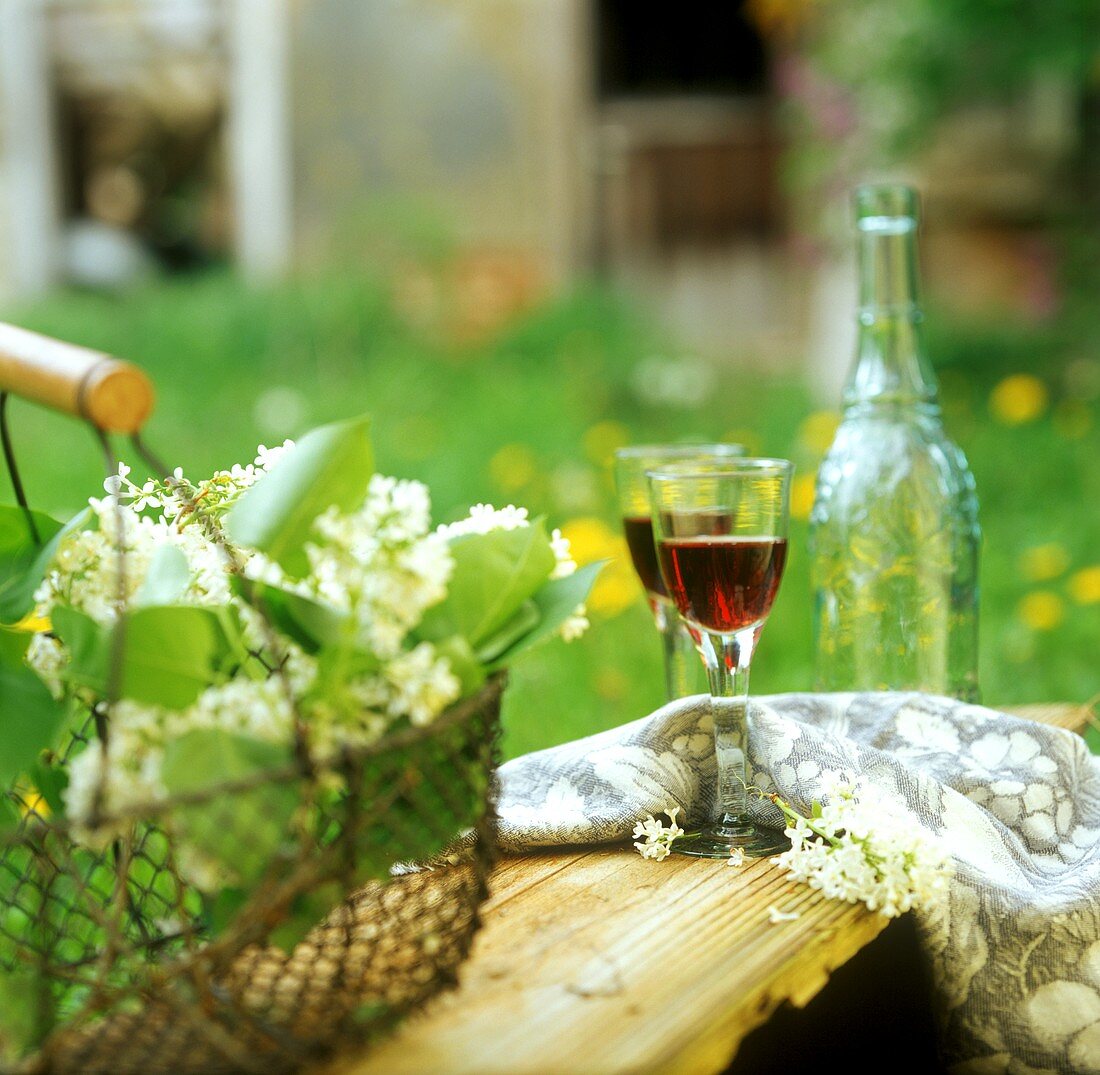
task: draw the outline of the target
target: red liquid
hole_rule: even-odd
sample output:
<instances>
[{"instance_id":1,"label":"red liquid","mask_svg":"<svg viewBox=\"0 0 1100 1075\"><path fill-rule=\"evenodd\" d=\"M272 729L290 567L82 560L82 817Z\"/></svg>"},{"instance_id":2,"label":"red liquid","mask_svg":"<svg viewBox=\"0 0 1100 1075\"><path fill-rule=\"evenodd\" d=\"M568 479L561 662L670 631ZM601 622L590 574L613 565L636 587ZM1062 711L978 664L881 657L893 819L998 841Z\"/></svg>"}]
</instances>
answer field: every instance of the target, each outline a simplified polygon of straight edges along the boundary
<instances>
[{"instance_id":1,"label":"red liquid","mask_svg":"<svg viewBox=\"0 0 1100 1075\"><path fill-rule=\"evenodd\" d=\"M667 599L669 595L660 573L650 516L625 517L622 524L634 568L646 592ZM677 513L664 518L666 533L675 534L681 526L688 534L729 534L731 527L731 517L728 513L700 511Z\"/></svg>"},{"instance_id":2,"label":"red liquid","mask_svg":"<svg viewBox=\"0 0 1100 1075\"><path fill-rule=\"evenodd\" d=\"M692 623L718 633L730 633L761 623L769 613L778 589L786 559L787 543L785 539L732 536L679 538L661 542L659 553L674 603L683 617Z\"/></svg>"},{"instance_id":3,"label":"red liquid","mask_svg":"<svg viewBox=\"0 0 1100 1075\"><path fill-rule=\"evenodd\" d=\"M634 568L646 591L657 596L667 598L668 594L660 575L650 516L624 518L623 523L626 540Z\"/></svg>"}]
</instances>

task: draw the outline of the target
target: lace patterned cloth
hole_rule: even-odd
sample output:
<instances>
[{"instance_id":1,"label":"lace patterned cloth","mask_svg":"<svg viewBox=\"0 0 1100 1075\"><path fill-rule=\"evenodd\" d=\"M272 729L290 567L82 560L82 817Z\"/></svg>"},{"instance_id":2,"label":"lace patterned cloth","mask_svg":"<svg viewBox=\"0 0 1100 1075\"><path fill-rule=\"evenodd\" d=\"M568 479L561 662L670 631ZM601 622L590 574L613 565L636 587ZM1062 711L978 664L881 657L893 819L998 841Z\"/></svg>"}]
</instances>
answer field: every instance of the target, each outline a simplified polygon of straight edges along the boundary
<instances>
[{"instance_id":1,"label":"lace patterned cloth","mask_svg":"<svg viewBox=\"0 0 1100 1075\"><path fill-rule=\"evenodd\" d=\"M749 779L805 809L820 794L822 772L836 769L900 796L921 822L946 840L956 868L947 904L917 916L943 1019L945 1057L957 1073L1100 1072L1100 762L1076 734L955 701L921 694L792 694L754 699L749 743ZM708 704L702 696L675 701L638 721L591 737L515 759L501 768L500 835L506 849L626 840L642 816L679 804L688 820L709 817L714 807L716 775ZM755 801L752 810L764 823L782 824L772 803Z\"/></svg>"}]
</instances>

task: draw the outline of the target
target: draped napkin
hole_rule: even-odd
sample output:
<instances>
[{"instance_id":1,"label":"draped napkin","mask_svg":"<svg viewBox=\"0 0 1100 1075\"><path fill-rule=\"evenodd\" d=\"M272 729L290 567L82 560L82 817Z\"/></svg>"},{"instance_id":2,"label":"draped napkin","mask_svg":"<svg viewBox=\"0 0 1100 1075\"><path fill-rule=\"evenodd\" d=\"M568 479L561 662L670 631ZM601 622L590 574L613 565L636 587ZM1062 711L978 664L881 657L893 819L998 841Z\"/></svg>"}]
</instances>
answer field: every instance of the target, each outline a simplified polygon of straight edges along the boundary
<instances>
[{"instance_id":1,"label":"draped napkin","mask_svg":"<svg viewBox=\"0 0 1100 1075\"><path fill-rule=\"evenodd\" d=\"M949 699L912 693L790 694L753 699L748 753L749 783L772 790L805 811L822 793L822 774L836 770L901 798L921 823L945 840L956 868L947 899L937 908L915 912L924 950L930 962L943 1021L945 1058L958 1073L1100 1072L1100 762L1074 733ZM716 767L707 698L698 696L668 704L647 717L598 735L514 759L501 768L500 836L505 849L626 840L641 817L679 805L688 820L702 821L715 811ZM773 804L755 797L751 808L758 821L778 827L782 821Z\"/></svg>"}]
</instances>

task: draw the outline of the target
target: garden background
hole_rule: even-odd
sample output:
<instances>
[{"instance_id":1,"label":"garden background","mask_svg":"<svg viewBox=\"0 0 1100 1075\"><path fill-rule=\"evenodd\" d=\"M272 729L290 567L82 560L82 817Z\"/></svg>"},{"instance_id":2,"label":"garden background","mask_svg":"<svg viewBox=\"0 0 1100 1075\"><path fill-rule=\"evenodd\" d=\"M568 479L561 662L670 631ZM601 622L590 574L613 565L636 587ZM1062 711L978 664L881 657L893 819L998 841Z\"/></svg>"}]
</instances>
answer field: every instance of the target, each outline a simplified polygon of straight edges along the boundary
<instances>
[{"instance_id":1,"label":"garden background","mask_svg":"<svg viewBox=\"0 0 1100 1075\"><path fill-rule=\"evenodd\" d=\"M78 258L42 294L10 288L0 310L4 319L134 360L150 371L161 397L147 438L160 455L195 476L251 458L255 444L279 442L323 421L370 412L380 470L428 482L440 522L476 501L522 504L564 529L581 561L611 559L589 602L593 629L581 641L532 653L514 669L506 706L506 750L514 754L622 723L649 711L661 701L659 646L619 532L609 463L620 444L694 438L741 441L751 451L795 460L793 554L753 672L756 693L806 689L812 681L806 525L816 468L837 424L835 387L808 356L835 346L831 369L844 367L849 353L791 298L797 287L773 288L758 311L709 282L691 317L656 300L653 262L614 246L570 261L568 271L533 273L530 261L500 256L500 237L477 241L477 226L449 199L373 185L370 171L347 168L326 239L280 272L239 272L242 256L212 222L211 186L192 170L122 226L117 218L134 188L100 179L73 202L72 214L129 234L140 270L101 278ZM929 194L929 212L966 201L947 184L960 151L982 151L975 111L1012 129L1022 107L1050 137L1026 162L985 159L988 172L975 171L985 261L962 243L937 242L928 305L928 346L939 373L946 424L969 458L979 489L983 530L981 687L988 704L1091 699L1100 689L1100 345L1097 131L1100 93L1096 14L1084 0L1004 5L981 0L876 0L872 3L759 0L741 6L746 26L762 48L764 89L736 85L728 95L765 97L777 151L765 181L781 208L757 207L767 231L751 241L798 280L823 278L830 263L845 271L844 193L855 180L883 175L913 177ZM101 487L99 448L71 422L16 403L11 419L33 504L64 516ZM446 4L403 4L427 20L456 18ZM94 231L88 249L110 262L119 250ZM600 16L612 25L626 7L604 3ZM1008 181L1021 170L1030 186L1023 195ZM1002 271L1003 286L987 285L992 263ZM339 109L323 92L311 108ZM330 15L340 3L301 5ZM203 158L209 171L220 160L217 146ZM141 181L150 150L130 170ZM695 38L689 22L675 41Z\"/></svg>"}]
</instances>

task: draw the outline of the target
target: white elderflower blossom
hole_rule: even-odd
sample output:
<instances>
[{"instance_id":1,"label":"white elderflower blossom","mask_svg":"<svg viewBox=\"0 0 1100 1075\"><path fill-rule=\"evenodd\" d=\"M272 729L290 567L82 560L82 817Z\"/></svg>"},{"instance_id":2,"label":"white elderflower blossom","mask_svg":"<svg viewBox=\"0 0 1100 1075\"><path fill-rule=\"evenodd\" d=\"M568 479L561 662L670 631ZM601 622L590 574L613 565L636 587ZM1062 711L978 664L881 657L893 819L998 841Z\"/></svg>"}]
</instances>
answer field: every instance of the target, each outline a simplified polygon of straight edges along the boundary
<instances>
[{"instance_id":1,"label":"white elderflower blossom","mask_svg":"<svg viewBox=\"0 0 1100 1075\"><path fill-rule=\"evenodd\" d=\"M301 582L318 598L339 609L354 613L369 648L385 659L398 655L407 634L419 623L425 610L443 599L454 565L446 539L430 532L430 499L425 485L376 475L372 478L363 507L354 513L340 513L333 508L319 517L314 527L321 541L307 546L311 573Z\"/></svg>"},{"instance_id":2,"label":"white elderflower blossom","mask_svg":"<svg viewBox=\"0 0 1100 1075\"><path fill-rule=\"evenodd\" d=\"M29 667L37 674L55 699L60 700L64 697L64 686L61 675L69 661L69 653L59 640L49 633L37 632L31 638L24 659Z\"/></svg>"},{"instance_id":3,"label":"white elderflower blossom","mask_svg":"<svg viewBox=\"0 0 1100 1075\"><path fill-rule=\"evenodd\" d=\"M301 734L322 766L347 750L374 744L400 723L427 726L462 696L462 682L435 644L410 637L428 609L445 598L454 567L450 538L530 526L526 508L476 505L464 521L432 531L429 492L422 483L375 475L359 507L345 513L333 508L318 517L305 552L309 570L296 579L259 551L227 548L219 535L227 511L294 445L289 441L278 447L259 446L255 459L194 482L178 468L166 479L135 482L124 462L104 483L105 497L90 499L91 521L63 539L35 596L35 615L46 622L57 605L69 605L109 628L134 601L160 555L159 600L226 610L227 648L217 670L218 682L205 688L190 706L174 710L121 698L108 706L109 736L93 740L68 763L70 781L62 796L77 839L98 847L117 834L101 820L167 799L163 761L170 744L192 731L210 728L292 749ZM313 654L285 635L242 595L233 572L325 604L336 611L350 660L327 662L329 639ZM31 638L26 660L56 697L90 704L94 691L65 680L70 655L60 639L45 631ZM177 848L182 871L203 890L227 883L224 867L190 845ZM667 827L651 817L634 832L645 857L661 859L681 833L674 808ZM551 579L565 579L576 571L568 540L556 529L549 540L554 559ZM578 636L588 625L582 604L559 630L566 639ZM166 546L179 550L188 567L178 580Z\"/></svg>"},{"instance_id":4,"label":"white elderflower blossom","mask_svg":"<svg viewBox=\"0 0 1100 1075\"><path fill-rule=\"evenodd\" d=\"M650 814L642 821L637 822L632 834L636 841L634 845L643 858L661 861L670 854L672 843L684 834L684 830L675 822L681 807L674 807L663 811L670 820L667 826Z\"/></svg>"},{"instance_id":5,"label":"white elderflower blossom","mask_svg":"<svg viewBox=\"0 0 1100 1075\"><path fill-rule=\"evenodd\" d=\"M218 729L272 743L288 744L292 741L294 708L283 683L276 677L260 680L238 677L224 684L207 688L191 706L177 712L121 699L111 709L109 745L105 756L101 740L94 740L69 763L69 784L63 793L67 814L79 831L84 842L99 843L114 833L90 829L97 796L101 796L99 813L111 815L162 800L168 795L161 776L166 746L188 732L200 729Z\"/></svg>"},{"instance_id":6,"label":"white elderflower blossom","mask_svg":"<svg viewBox=\"0 0 1100 1075\"><path fill-rule=\"evenodd\" d=\"M590 622L587 617L586 605L582 603L576 609L562 624L559 630L560 637L566 642L571 642L582 636L590 626Z\"/></svg>"},{"instance_id":7,"label":"white elderflower blossom","mask_svg":"<svg viewBox=\"0 0 1100 1075\"><path fill-rule=\"evenodd\" d=\"M798 920L801 916L801 912L797 911L783 911L775 905L769 905L768 911L769 922L774 925Z\"/></svg>"},{"instance_id":8,"label":"white elderflower blossom","mask_svg":"<svg viewBox=\"0 0 1100 1075\"><path fill-rule=\"evenodd\" d=\"M269 448L261 443L258 447L254 465L256 469L266 472L272 469L277 462L290 450L294 447L294 440L286 439L282 444Z\"/></svg>"},{"instance_id":9,"label":"white elderflower blossom","mask_svg":"<svg viewBox=\"0 0 1100 1075\"><path fill-rule=\"evenodd\" d=\"M424 642L388 663L385 669L385 677L395 691L387 707L392 715L407 714L414 725L423 725L429 723L461 695L461 683L451 670L449 660L438 655L430 643Z\"/></svg>"},{"instance_id":10,"label":"white elderflower blossom","mask_svg":"<svg viewBox=\"0 0 1100 1075\"><path fill-rule=\"evenodd\" d=\"M101 500L93 498L89 503L95 517L97 528L80 530L68 535L59 547L50 568L35 593L36 615L47 619L50 608L57 603L70 605L106 625L116 620L121 604L128 603L141 587L151 561L158 548L171 540L168 524L139 515L127 508L120 509L117 503L109 497ZM126 556L121 579L119 572L119 546Z\"/></svg>"},{"instance_id":11,"label":"white elderflower blossom","mask_svg":"<svg viewBox=\"0 0 1100 1075\"><path fill-rule=\"evenodd\" d=\"M479 503L471 507L467 518L453 523L440 526L437 531L448 540L466 534L484 534L499 530L509 531L529 526L528 509L509 505L502 509L496 509L491 505Z\"/></svg>"},{"instance_id":12,"label":"white elderflower blossom","mask_svg":"<svg viewBox=\"0 0 1100 1075\"><path fill-rule=\"evenodd\" d=\"M572 556L569 539L564 537L560 529L556 528L551 533L551 547L556 559L556 565L551 575L552 579L568 577L576 571L577 565Z\"/></svg>"},{"instance_id":13,"label":"white elderflower blossom","mask_svg":"<svg viewBox=\"0 0 1100 1075\"><path fill-rule=\"evenodd\" d=\"M927 906L944 897L952 870L944 845L918 821L902 804L873 786L854 783L834 774L825 780L826 796L808 819L777 796L770 796L784 814L792 847L773 860L787 869L794 878L822 891L826 896L852 903L860 902L888 917L896 917L916 906Z\"/></svg>"},{"instance_id":14,"label":"white elderflower blossom","mask_svg":"<svg viewBox=\"0 0 1100 1075\"><path fill-rule=\"evenodd\" d=\"M160 777L164 746L159 724L160 710L121 699L111 708L111 731L106 752L102 740L94 739L67 764L68 784L61 794L65 804L67 817L72 821L78 840L91 846L101 846L117 833L108 827L90 828L98 798L99 814L112 815L155 801L167 794Z\"/></svg>"},{"instance_id":15,"label":"white elderflower blossom","mask_svg":"<svg viewBox=\"0 0 1100 1075\"><path fill-rule=\"evenodd\" d=\"M294 705L288 694L288 686L278 675L256 680L239 676L223 684L207 688L190 708L180 712L167 714L162 723L165 734L165 742L189 730L204 728L215 728L273 743L290 743L293 739Z\"/></svg>"}]
</instances>

